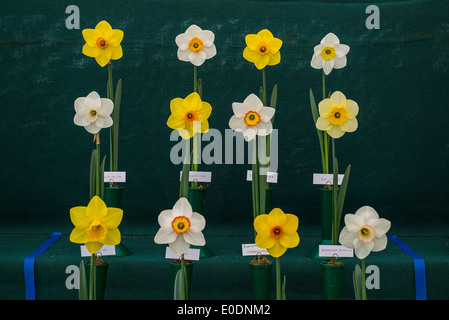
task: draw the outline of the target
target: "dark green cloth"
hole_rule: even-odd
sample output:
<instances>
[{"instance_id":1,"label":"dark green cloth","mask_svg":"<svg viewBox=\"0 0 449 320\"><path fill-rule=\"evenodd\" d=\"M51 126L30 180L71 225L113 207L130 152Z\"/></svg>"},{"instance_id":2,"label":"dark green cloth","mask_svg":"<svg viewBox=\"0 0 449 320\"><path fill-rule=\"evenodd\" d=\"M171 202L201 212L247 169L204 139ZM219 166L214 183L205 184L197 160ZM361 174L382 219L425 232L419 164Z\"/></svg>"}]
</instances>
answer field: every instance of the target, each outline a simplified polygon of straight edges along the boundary
<instances>
[{"instance_id":1,"label":"dark green cloth","mask_svg":"<svg viewBox=\"0 0 449 320\"><path fill-rule=\"evenodd\" d=\"M177 142L169 140L171 129L166 126L171 98L185 97L193 91L193 65L177 60L175 38L193 23L214 32L217 55L198 68L199 77L203 80L203 99L213 106L210 127L224 132L232 115L231 103L243 101L250 93L257 93L262 82L261 72L242 57L245 35L266 28L283 41L281 64L266 69L268 88L279 85L275 127L279 132L279 181L275 186L272 205L299 216L301 244L285 257L290 298L319 298L319 267L304 257L308 250L305 239L317 240L320 235L317 185L312 185L312 174L321 172L321 159L309 104L309 89L313 88L317 101L321 95L321 71L309 67L314 48L328 32L334 32L350 49L346 68L332 71L325 82L328 91L341 91L360 105L358 130L335 141L341 172L351 163L352 168L344 213L353 213L362 206L370 205L392 223L391 234L410 239L409 245L426 259L429 298L447 298L444 281L439 278L439 263L447 261L448 199L443 189L449 180L447 120L449 116L448 100L449 4L444 0L391 1L366 2L354 1L137 1L76 1L80 11L80 29L66 29L68 1L47 2L26 0L21 2L5 1L0 2L0 137L2 180L0 185L1 283L2 298L22 298L23 258L35 250L54 230L66 235L36 261L38 298L77 298L64 288L65 265L79 263L78 251L67 239L72 227L69 216L70 207L87 205L90 155L95 146L91 135L73 123L74 100L96 90L105 98L107 70L81 53L84 42L81 29L92 28L103 19L124 32L122 59L113 62L114 81L124 79L120 129L119 170L127 172L123 204L125 214L120 229L135 254L111 265L111 279L122 278L125 269L132 278L114 282L107 294L112 298L171 298L171 291L158 291L168 283L162 246L156 246L152 238L158 230L157 217L161 211L172 207L178 197L180 165L170 163L170 150ZM205 279L214 274L213 268L219 268L217 279L230 275L212 262L219 261L229 265L235 258L240 265L233 270L235 281L223 280L230 290L200 285L208 282L195 282L192 298L249 297L246 264L239 251L240 239L252 235L251 185L246 178L247 163L200 165L200 170L212 171L212 182L207 194L204 212L207 222L205 234L218 256L198 264L198 279ZM380 294L370 293L374 298L414 299L412 262L389 243L389 249L369 257L385 264ZM364 22L369 16L364 10L373 3L380 9L380 29L368 30ZM101 153L107 155L109 139L107 129L101 132ZM135 269L144 271L142 279L134 279ZM295 260L301 260L301 268L292 267ZM348 286L344 298L353 297ZM231 242L236 251L231 255Z\"/></svg>"}]
</instances>

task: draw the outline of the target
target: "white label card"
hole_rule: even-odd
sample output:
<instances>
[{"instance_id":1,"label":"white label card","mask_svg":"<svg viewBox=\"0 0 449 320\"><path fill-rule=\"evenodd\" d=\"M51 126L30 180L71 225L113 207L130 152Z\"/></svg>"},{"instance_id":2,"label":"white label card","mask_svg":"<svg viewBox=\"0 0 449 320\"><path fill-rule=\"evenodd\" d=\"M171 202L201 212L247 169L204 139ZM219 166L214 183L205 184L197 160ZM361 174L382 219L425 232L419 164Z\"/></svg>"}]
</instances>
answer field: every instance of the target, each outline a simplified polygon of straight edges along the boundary
<instances>
[{"instance_id":1,"label":"white label card","mask_svg":"<svg viewBox=\"0 0 449 320\"><path fill-rule=\"evenodd\" d=\"M267 175L267 182L272 183L277 183L278 175L278 173L276 172L268 172ZM247 173L247 181L252 181L252 170L248 170Z\"/></svg>"},{"instance_id":2,"label":"white label card","mask_svg":"<svg viewBox=\"0 0 449 320\"><path fill-rule=\"evenodd\" d=\"M269 255L268 251L266 249L262 249L256 246L256 244L242 244L242 255L245 256L267 255Z\"/></svg>"},{"instance_id":3,"label":"white label card","mask_svg":"<svg viewBox=\"0 0 449 320\"><path fill-rule=\"evenodd\" d=\"M190 248L185 254L184 252L184 259L189 260L194 260L198 261L200 257L200 249L194 249ZM165 258L170 259L179 259L180 257L174 253L173 252L170 248L170 247L167 246L166 249Z\"/></svg>"},{"instance_id":4,"label":"white label card","mask_svg":"<svg viewBox=\"0 0 449 320\"><path fill-rule=\"evenodd\" d=\"M197 171L190 171L189 174L189 181L192 182L194 181L199 182L211 182L211 177L212 173L211 172ZM180 173L180 182L182 178L182 170Z\"/></svg>"},{"instance_id":5,"label":"white label card","mask_svg":"<svg viewBox=\"0 0 449 320\"><path fill-rule=\"evenodd\" d=\"M116 253L115 246L113 245L104 245L98 252L103 256L108 256L115 255ZM84 246L86 245L81 245L81 256L84 257L89 257L93 255L87 250L88 249Z\"/></svg>"},{"instance_id":6,"label":"white label card","mask_svg":"<svg viewBox=\"0 0 449 320\"><path fill-rule=\"evenodd\" d=\"M319 256L322 257L331 257L335 255L338 257L353 257L353 249L351 248L347 248L343 246L339 245L319 245Z\"/></svg>"},{"instance_id":7,"label":"white label card","mask_svg":"<svg viewBox=\"0 0 449 320\"><path fill-rule=\"evenodd\" d=\"M333 174L313 174L313 184L326 185L333 185ZM338 185L341 185L344 175L345 174L338 174Z\"/></svg>"},{"instance_id":8,"label":"white label card","mask_svg":"<svg viewBox=\"0 0 449 320\"><path fill-rule=\"evenodd\" d=\"M122 182L122 183L126 182L126 172L104 172L104 182L105 184L115 182Z\"/></svg>"}]
</instances>

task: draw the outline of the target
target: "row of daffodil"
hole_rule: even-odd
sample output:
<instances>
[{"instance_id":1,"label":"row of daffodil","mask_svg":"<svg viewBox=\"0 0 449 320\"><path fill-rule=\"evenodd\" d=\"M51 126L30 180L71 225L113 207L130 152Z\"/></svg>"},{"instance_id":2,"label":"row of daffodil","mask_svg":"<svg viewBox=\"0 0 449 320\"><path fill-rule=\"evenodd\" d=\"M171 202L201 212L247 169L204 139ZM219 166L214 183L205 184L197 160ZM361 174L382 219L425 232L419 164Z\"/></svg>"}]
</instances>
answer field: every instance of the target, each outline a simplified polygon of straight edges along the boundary
<instances>
[{"instance_id":1,"label":"row of daffodil","mask_svg":"<svg viewBox=\"0 0 449 320\"><path fill-rule=\"evenodd\" d=\"M122 239L118 230L123 214L121 209L107 208L101 198L94 196L86 207L71 208L70 215L75 228L70 235L71 242L85 244L87 249L93 254L104 245L118 245ZM202 231L207 223L201 214L192 211L192 207L186 198L181 197L170 210L165 210L159 214L158 221L160 227L154 239L156 243L169 245L172 251L180 256L186 252L191 245L205 245L205 239ZM371 251L379 251L385 248L387 240L385 234L390 227L389 220L380 219L376 211L369 207L362 207L355 215L349 214L345 216L346 226L340 234L340 241L344 246L355 249L356 255L363 260ZM260 248L264 248L274 257L279 257L285 253L288 248L294 248L299 244L298 227L298 218L292 214L287 214L275 207L269 214L260 214L254 221L254 227L257 235L255 241ZM197 133L205 133L209 128L208 119L212 111L211 105L203 101L196 91L184 98L174 98L170 104L171 114L166 124L177 131L183 139L189 139ZM319 102L319 117L316 122L317 129L324 131L335 139L357 129L358 106L356 102L346 98L344 94L338 91ZM246 141L251 141L256 137L270 134L272 130L271 120L276 110L265 105L257 95L251 93L242 103L238 102L232 104L233 114L228 125L234 130L242 133ZM123 54L120 43L123 37L123 31L112 28L106 21L102 21L93 29L82 30L86 43L83 49L83 53L96 59L99 65L104 66L112 60L121 58ZM201 66L205 61L216 55L213 32L193 25L174 39L178 47L177 55L180 60L190 62L195 66ZM90 133L98 134L101 129L112 126L111 114L113 107L112 101L92 92L86 97L75 99L75 124L82 126ZM246 45L242 56L260 70L267 66L276 65L281 61L280 49L283 42L265 29L255 34L250 34L245 37ZM334 34L328 33L314 49L311 66L317 69L323 69L323 73L327 75L334 69L343 68L346 64L346 55L349 51L349 46L341 44Z\"/></svg>"}]
</instances>

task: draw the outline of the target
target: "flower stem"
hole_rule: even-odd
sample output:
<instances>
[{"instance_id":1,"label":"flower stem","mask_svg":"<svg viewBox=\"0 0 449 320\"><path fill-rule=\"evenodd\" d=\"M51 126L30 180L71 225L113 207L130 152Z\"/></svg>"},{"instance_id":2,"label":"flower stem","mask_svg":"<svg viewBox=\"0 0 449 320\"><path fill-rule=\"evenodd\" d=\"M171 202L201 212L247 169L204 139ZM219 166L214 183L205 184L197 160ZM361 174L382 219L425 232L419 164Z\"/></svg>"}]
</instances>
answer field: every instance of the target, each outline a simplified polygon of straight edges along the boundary
<instances>
[{"instance_id":1,"label":"flower stem","mask_svg":"<svg viewBox=\"0 0 449 320\"><path fill-rule=\"evenodd\" d=\"M182 282L181 280L182 296L182 300L188 300L187 293L187 282L185 269L185 265L184 254L182 254L181 259L181 274Z\"/></svg>"},{"instance_id":2,"label":"flower stem","mask_svg":"<svg viewBox=\"0 0 449 320\"><path fill-rule=\"evenodd\" d=\"M114 127L115 123L109 128L110 134L110 170L114 172L114 168L118 165L114 164L115 159L114 158L114 142L117 138L114 134L113 125ZM107 94L108 98L114 102L113 84L112 71L112 66L111 61L109 61L108 66L108 78L107 87L108 91ZM113 109L111 116L114 120L114 111Z\"/></svg>"},{"instance_id":3,"label":"flower stem","mask_svg":"<svg viewBox=\"0 0 449 320\"><path fill-rule=\"evenodd\" d=\"M276 260L276 290L277 300L282 300L281 287L281 280L280 263L280 257L277 257Z\"/></svg>"},{"instance_id":4,"label":"flower stem","mask_svg":"<svg viewBox=\"0 0 449 320\"><path fill-rule=\"evenodd\" d=\"M264 67L262 70L262 85L263 83L262 90L262 98L263 106L267 106L267 102L266 85L266 72Z\"/></svg>"},{"instance_id":5,"label":"flower stem","mask_svg":"<svg viewBox=\"0 0 449 320\"><path fill-rule=\"evenodd\" d=\"M366 285L366 278L365 280L366 274L365 259L361 259L361 263L362 267L361 266L362 272L361 290L362 294L362 300L367 300Z\"/></svg>"},{"instance_id":6,"label":"flower stem","mask_svg":"<svg viewBox=\"0 0 449 320\"><path fill-rule=\"evenodd\" d=\"M338 224L337 226L337 203L338 181L338 172L334 172L339 169L338 168L337 161L335 154L335 141L333 137L332 140L332 146L333 168L334 168L333 177L335 181L333 181L333 202L332 209L333 213L332 222L333 226L332 239L332 244L335 245L337 244Z\"/></svg>"},{"instance_id":7,"label":"flower stem","mask_svg":"<svg viewBox=\"0 0 449 320\"><path fill-rule=\"evenodd\" d=\"M198 94L198 85L197 70L197 66L194 65L194 92L197 92Z\"/></svg>"},{"instance_id":8,"label":"flower stem","mask_svg":"<svg viewBox=\"0 0 449 320\"><path fill-rule=\"evenodd\" d=\"M324 156L323 171L324 175L329 173L329 137L327 133L328 132L323 131L323 150ZM326 79L324 71L322 73L322 84L323 96L323 100L326 99Z\"/></svg>"},{"instance_id":9,"label":"flower stem","mask_svg":"<svg viewBox=\"0 0 449 320\"><path fill-rule=\"evenodd\" d=\"M96 274L96 253L95 253L91 255L90 262L91 267L90 270L90 279L89 296L89 300L96 300L95 294Z\"/></svg>"},{"instance_id":10,"label":"flower stem","mask_svg":"<svg viewBox=\"0 0 449 320\"><path fill-rule=\"evenodd\" d=\"M100 197L101 196L101 192L100 188L101 184L100 178L101 180L100 167L100 137L99 132L95 134L96 146L96 170L95 189L95 194Z\"/></svg>"}]
</instances>

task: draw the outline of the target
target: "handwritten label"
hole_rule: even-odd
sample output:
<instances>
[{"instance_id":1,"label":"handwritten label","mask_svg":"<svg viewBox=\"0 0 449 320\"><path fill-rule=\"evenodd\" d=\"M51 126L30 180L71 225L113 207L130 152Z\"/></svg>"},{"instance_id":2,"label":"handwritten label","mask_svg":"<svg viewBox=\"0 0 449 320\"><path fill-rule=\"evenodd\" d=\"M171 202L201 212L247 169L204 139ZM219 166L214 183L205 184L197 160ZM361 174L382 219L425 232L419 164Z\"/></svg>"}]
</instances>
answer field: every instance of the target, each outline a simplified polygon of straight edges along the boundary
<instances>
[{"instance_id":1,"label":"handwritten label","mask_svg":"<svg viewBox=\"0 0 449 320\"><path fill-rule=\"evenodd\" d=\"M185 254L184 252L184 258L188 260L194 260L198 261L200 257L200 249L195 249L189 248ZM167 246L166 249L165 258L170 259L179 259L180 257L174 253L173 252L170 248L170 247Z\"/></svg>"},{"instance_id":2,"label":"handwritten label","mask_svg":"<svg viewBox=\"0 0 449 320\"><path fill-rule=\"evenodd\" d=\"M126 172L104 172L104 180L105 184L113 182L126 182Z\"/></svg>"},{"instance_id":3,"label":"handwritten label","mask_svg":"<svg viewBox=\"0 0 449 320\"><path fill-rule=\"evenodd\" d=\"M343 246L339 245L319 245L319 256L322 257L330 257L334 256L341 257L353 257L353 249L351 248L347 248Z\"/></svg>"},{"instance_id":4,"label":"handwritten label","mask_svg":"<svg viewBox=\"0 0 449 320\"><path fill-rule=\"evenodd\" d=\"M98 252L103 256L107 256L116 255L115 245L104 245ZM84 257L89 257L93 255L87 250L88 249L84 246L86 245L81 245L81 256Z\"/></svg>"},{"instance_id":5,"label":"handwritten label","mask_svg":"<svg viewBox=\"0 0 449 320\"><path fill-rule=\"evenodd\" d=\"M245 256L267 255L269 255L268 251L266 249L262 249L256 246L256 244L242 244L242 255Z\"/></svg>"},{"instance_id":6,"label":"handwritten label","mask_svg":"<svg viewBox=\"0 0 449 320\"><path fill-rule=\"evenodd\" d=\"M313 174L313 184L326 185L332 185L333 183L333 174ZM344 176L343 174L339 174L338 177L338 186L339 184L340 186Z\"/></svg>"},{"instance_id":7,"label":"handwritten label","mask_svg":"<svg viewBox=\"0 0 449 320\"><path fill-rule=\"evenodd\" d=\"M276 172L268 172L267 175L267 182L272 183L277 183L278 175L278 173ZM252 181L252 170L248 170L247 173L247 181Z\"/></svg>"},{"instance_id":8,"label":"handwritten label","mask_svg":"<svg viewBox=\"0 0 449 320\"><path fill-rule=\"evenodd\" d=\"M197 171L190 171L189 174L189 180L190 182L194 181L199 182L211 182L211 177L212 173L211 172ZM182 170L180 173L180 181L182 178Z\"/></svg>"}]
</instances>

